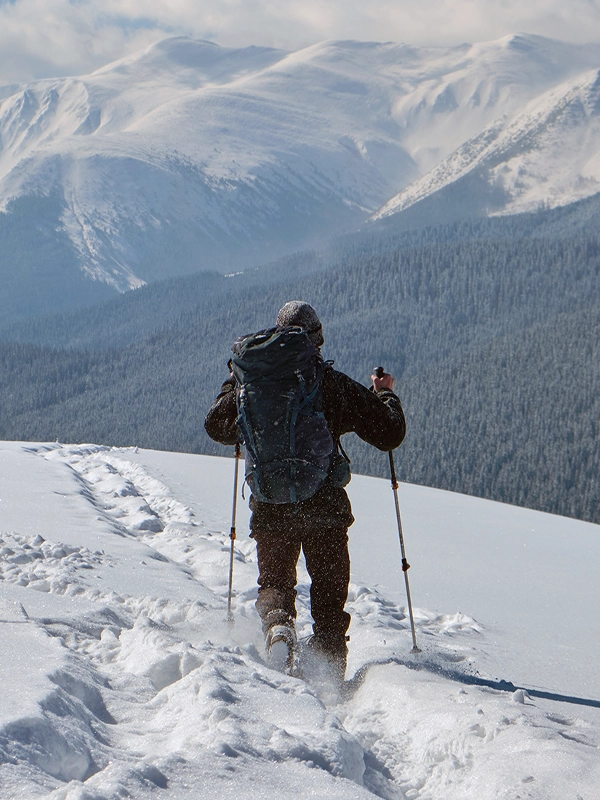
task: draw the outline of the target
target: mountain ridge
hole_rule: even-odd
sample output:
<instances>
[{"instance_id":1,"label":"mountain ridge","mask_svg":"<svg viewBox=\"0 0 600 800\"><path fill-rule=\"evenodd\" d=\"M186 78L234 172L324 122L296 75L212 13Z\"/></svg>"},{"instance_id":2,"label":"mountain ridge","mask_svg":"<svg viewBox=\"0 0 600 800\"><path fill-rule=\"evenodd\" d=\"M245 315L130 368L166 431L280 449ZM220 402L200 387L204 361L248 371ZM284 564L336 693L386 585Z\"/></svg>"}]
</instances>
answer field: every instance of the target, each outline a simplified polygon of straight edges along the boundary
<instances>
[{"instance_id":1,"label":"mountain ridge","mask_svg":"<svg viewBox=\"0 0 600 800\"><path fill-rule=\"evenodd\" d=\"M568 205L600 191L600 127L598 123L600 108L600 70L594 69L549 91L529 104L527 110L512 121L501 118L455 151L426 175L409 186L372 216L372 220L382 219L405 210L475 172L489 187L489 196L504 194L504 199L492 213L516 214L529 212L538 208Z\"/></svg>"},{"instance_id":2,"label":"mountain ridge","mask_svg":"<svg viewBox=\"0 0 600 800\"><path fill-rule=\"evenodd\" d=\"M442 48L422 48L392 43L328 41L295 52L253 47L234 49L184 37L171 37L85 76L38 81L0 92L0 200L5 225L11 226L14 201L53 196L55 207L46 229L66 234L82 276L122 291L162 278L203 270L229 271L268 262L291 252L319 246L333 236L356 230L392 198L501 119L508 125L539 95L600 65L600 45L577 46L533 36L515 35L493 42ZM37 269L44 269L40 251ZM12 255L4 254L9 269Z\"/></svg>"}]
</instances>

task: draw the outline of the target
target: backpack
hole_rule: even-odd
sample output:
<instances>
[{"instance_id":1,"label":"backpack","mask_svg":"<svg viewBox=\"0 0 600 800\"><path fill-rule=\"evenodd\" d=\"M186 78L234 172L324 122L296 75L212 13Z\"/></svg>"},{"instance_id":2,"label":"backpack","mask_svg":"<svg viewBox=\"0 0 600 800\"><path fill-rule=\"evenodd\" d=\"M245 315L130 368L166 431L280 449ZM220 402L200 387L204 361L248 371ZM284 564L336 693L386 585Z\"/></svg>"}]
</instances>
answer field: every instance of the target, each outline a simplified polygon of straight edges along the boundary
<instances>
[{"instance_id":1,"label":"backpack","mask_svg":"<svg viewBox=\"0 0 600 800\"><path fill-rule=\"evenodd\" d=\"M254 496L262 502L280 504L301 502L314 495L326 481L337 450L322 410L322 379L327 366L316 347L301 327L269 328L237 339L232 348L232 371L236 380L237 422L246 451L246 480Z\"/></svg>"}]
</instances>

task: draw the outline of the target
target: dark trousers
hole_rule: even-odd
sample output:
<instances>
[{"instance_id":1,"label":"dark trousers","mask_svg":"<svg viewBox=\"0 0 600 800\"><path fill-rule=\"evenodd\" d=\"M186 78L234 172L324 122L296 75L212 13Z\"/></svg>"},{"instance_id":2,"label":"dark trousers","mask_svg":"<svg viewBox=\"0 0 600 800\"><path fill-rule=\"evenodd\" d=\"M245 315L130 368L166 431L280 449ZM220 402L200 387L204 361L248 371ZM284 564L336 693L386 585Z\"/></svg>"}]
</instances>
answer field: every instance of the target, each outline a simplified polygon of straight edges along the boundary
<instances>
[{"instance_id":1,"label":"dark trousers","mask_svg":"<svg viewBox=\"0 0 600 800\"><path fill-rule=\"evenodd\" d=\"M323 528L299 534L293 530L257 530L253 528L252 535L256 542L259 572L259 587L256 607L265 628L270 623L265 619L269 613L281 609L293 619L297 618L295 605L297 576L297 563L302 549L305 557L307 569L311 579L311 611L314 622L313 630L316 635L335 640L343 640L350 623L350 615L343 610L347 599L350 569L347 528Z\"/></svg>"}]
</instances>

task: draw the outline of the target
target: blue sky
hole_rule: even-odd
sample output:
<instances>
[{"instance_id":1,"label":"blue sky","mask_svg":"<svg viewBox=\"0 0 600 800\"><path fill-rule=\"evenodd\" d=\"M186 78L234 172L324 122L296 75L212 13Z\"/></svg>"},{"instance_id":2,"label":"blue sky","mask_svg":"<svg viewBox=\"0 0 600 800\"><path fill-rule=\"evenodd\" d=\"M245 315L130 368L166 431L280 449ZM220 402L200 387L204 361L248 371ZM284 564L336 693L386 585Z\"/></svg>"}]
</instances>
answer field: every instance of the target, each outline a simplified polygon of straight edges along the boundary
<instances>
[{"instance_id":1,"label":"blue sky","mask_svg":"<svg viewBox=\"0 0 600 800\"><path fill-rule=\"evenodd\" d=\"M57 75L84 74L170 34L188 34L230 46L265 45L294 50L325 39L351 38L433 45L454 44L495 39L510 33L527 32L578 42L600 40L600 0L430 0L0 0L0 85Z\"/></svg>"}]
</instances>

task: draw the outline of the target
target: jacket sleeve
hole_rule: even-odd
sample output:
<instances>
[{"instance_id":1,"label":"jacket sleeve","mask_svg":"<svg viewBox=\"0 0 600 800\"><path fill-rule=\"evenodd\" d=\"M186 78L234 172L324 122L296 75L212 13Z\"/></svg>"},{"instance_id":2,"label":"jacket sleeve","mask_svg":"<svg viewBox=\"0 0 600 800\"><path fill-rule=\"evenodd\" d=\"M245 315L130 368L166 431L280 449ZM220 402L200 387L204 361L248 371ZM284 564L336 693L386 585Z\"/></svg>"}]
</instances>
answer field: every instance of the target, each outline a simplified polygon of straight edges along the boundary
<instances>
[{"instance_id":1,"label":"jacket sleeve","mask_svg":"<svg viewBox=\"0 0 600 800\"><path fill-rule=\"evenodd\" d=\"M376 393L342 373L331 369L326 376L326 383L324 387L324 408L327 418L332 417L332 432L338 437L349 432L354 432L367 443L383 451L392 450L399 446L405 437L406 425L404 413L399 399L393 391L385 389ZM330 414L326 406L330 407Z\"/></svg>"},{"instance_id":2,"label":"jacket sleeve","mask_svg":"<svg viewBox=\"0 0 600 800\"><path fill-rule=\"evenodd\" d=\"M235 382L233 378L228 378L222 385L220 393L210 409L205 420L205 429L210 438L223 445L235 445L239 440L239 433L237 425L237 409L235 387Z\"/></svg>"}]
</instances>

